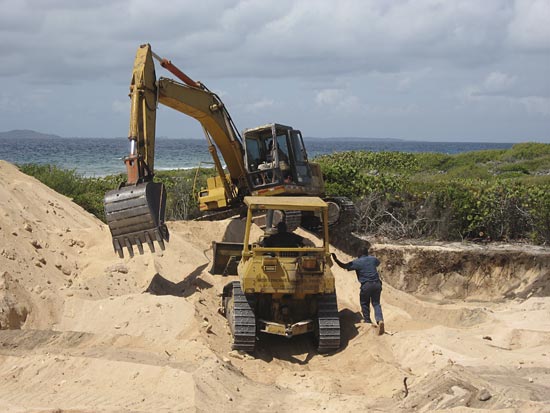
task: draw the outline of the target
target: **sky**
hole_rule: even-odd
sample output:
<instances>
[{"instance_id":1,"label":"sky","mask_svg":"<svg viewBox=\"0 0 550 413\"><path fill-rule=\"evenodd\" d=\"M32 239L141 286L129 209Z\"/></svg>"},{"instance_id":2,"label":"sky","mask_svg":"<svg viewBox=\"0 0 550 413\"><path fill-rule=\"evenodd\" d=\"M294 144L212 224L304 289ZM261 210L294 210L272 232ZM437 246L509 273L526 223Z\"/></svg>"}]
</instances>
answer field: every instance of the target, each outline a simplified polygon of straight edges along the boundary
<instances>
[{"instance_id":1,"label":"sky","mask_svg":"<svg viewBox=\"0 0 550 413\"><path fill-rule=\"evenodd\" d=\"M69 137L123 137L128 135L129 111L128 89L135 53L140 44L150 43L154 52L171 60L194 80L200 80L221 97L239 130L273 122L285 124L301 130L305 137L358 137L437 141L517 142L535 141L550 143L550 0L337 0L164 0L160 2L136 0L0 0L0 131L27 129ZM197 121L161 105L157 115L157 136L173 138L202 138L202 131ZM170 73L157 66L157 76L172 77Z\"/></svg>"}]
</instances>

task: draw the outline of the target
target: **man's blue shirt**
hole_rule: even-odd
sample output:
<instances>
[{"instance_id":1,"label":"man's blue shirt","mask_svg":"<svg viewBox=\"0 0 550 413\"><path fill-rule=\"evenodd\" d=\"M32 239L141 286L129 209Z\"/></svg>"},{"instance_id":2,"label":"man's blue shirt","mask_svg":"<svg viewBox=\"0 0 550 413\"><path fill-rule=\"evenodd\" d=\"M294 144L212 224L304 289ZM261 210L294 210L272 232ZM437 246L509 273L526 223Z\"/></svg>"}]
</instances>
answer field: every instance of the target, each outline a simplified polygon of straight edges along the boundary
<instances>
[{"instance_id":1,"label":"man's blue shirt","mask_svg":"<svg viewBox=\"0 0 550 413\"><path fill-rule=\"evenodd\" d=\"M373 282L380 281L379 275L377 270L377 266L381 263L376 257L368 255L364 255L348 263L348 270L355 270L359 281L362 284L366 282Z\"/></svg>"}]
</instances>

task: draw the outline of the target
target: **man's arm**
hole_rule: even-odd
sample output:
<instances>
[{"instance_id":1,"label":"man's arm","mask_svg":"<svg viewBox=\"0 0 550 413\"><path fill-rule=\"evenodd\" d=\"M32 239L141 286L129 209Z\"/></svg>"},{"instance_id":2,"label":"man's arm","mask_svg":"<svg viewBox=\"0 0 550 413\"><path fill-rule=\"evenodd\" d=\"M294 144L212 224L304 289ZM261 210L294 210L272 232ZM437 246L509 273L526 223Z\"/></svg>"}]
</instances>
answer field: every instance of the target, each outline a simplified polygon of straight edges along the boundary
<instances>
[{"instance_id":1,"label":"man's arm","mask_svg":"<svg viewBox=\"0 0 550 413\"><path fill-rule=\"evenodd\" d=\"M346 263L341 262L337 257L335 253L332 253L331 255L334 260L337 264L339 266L344 269L349 270L352 264L352 262Z\"/></svg>"}]
</instances>

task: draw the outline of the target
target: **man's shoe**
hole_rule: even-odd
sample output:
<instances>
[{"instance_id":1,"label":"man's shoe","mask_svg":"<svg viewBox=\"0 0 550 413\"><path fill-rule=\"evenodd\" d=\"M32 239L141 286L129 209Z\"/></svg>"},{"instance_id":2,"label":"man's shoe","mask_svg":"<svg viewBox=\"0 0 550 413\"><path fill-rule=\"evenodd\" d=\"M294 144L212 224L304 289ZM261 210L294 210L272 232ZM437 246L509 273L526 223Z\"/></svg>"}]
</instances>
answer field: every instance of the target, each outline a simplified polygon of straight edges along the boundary
<instances>
[{"instance_id":1,"label":"man's shoe","mask_svg":"<svg viewBox=\"0 0 550 413\"><path fill-rule=\"evenodd\" d=\"M385 333L384 322L385 321L380 321L378 324L379 329L378 334L379 335L381 336L382 335Z\"/></svg>"},{"instance_id":2,"label":"man's shoe","mask_svg":"<svg viewBox=\"0 0 550 413\"><path fill-rule=\"evenodd\" d=\"M372 324L372 321L370 320L362 320L362 323L368 324Z\"/></svg>"}]
</instances>

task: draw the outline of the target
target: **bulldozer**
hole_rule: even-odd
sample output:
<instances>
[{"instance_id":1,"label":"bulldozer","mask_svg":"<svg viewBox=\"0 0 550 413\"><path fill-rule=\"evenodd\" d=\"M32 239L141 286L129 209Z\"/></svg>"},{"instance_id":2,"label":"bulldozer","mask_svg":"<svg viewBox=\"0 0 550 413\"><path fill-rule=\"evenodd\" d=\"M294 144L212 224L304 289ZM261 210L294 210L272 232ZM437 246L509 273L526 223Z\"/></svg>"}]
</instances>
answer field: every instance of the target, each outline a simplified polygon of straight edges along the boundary
<instances>
[{"instance_id":1,"label":"bulldozer","mask_svg":"<svg viewBox=\"0 0 550 413\"><path fill-rule=\"evenodd\" d=\"M162 250L169 239L169 233L165 224L166 192L163 184L154 180L156 111L159 103L192 117L200 122L218 175L207 179L207 186L198 192L199 209L207 214L243 209L243 199L247 196L322 196L328 205L328 223L341 227L353 221L355 210L353 203L345 197L325 197L325 186L319 165L309 161L301 132L283 124L273 123L245 130L241 136L221 99L201 82L194 81L171 62L156 55L147 43L138 48L134 63L130 89L131 104L129 133L130 153L124 160L127 172L127 180L114 190L107 192L104 198L105 217L111 232L114 249L122 259L126 247L130 256L134 255L134 245L142 255L146 243L154 253L156 240ZM319 218L306 211L283 211L283 217L291 228L301 225L310 228L320 228ZM161 77L157 80L153 58L175 76L177 80ZM274 212L270 211L267 218L268 228L272 228ZM226 172L219 153L225 162Z\"/></svg>"},{"instance_id":2,"label":"bulldozer","mask_svg":"<svg viewBox=\"0 0 550 413\"><path fill-rule=\"evenodd\" d=\"M304 334L312 334L319 353L325 353L340 349L340 326L334 277L331 271L332 264L329 249L328 204L318 197L292 197L248 196L243 199L247 209L246 223L243 243L214 243L214 260L211 273L225 275L238 275L238 279L225 285L222 295L222 312L227 318L232 335L232 349L253 352L260 333L279 335L289 338ZM255 216L262 212L266 214L270 211L300 211L316 214L322 223L321 246L316 246L295 240L300 236L290 233L266 233L258 240L251 241L251 227ZM286 227L278 224L277 229Z\"/></svg>"}]
</instances>

